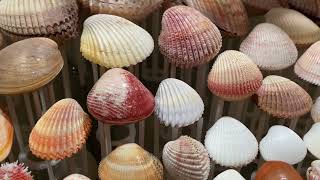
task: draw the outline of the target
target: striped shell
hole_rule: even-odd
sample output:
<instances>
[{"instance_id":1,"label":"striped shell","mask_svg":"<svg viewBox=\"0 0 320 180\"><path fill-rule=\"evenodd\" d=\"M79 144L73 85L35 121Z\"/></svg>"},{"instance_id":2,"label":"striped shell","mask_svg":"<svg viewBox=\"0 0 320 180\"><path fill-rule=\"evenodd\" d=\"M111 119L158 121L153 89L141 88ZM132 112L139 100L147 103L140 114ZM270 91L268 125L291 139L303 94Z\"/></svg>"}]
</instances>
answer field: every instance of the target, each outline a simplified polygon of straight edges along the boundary
<instances>
[{"instance_id":1,"label":"striped shell","mask_svg":"<svg viewBox=\"0 0 320 180\"><path fill-rule=\"evenodd\" d=\"M301 162L305 157L307 153L307 148L302 139L292 130L284 126L276 125L270 128L266 136L260 141L259 145L259 149L262 156L265 161L281 161L285 162L289 164L295 164Z\"/></svg>"},{"instance_id":2,"label":"striped shell","mask_svg":"<svg viewBox=\"0 0 320 180\"><path fill-rule=\"evenodd\" d=\"M217 27L207 18L198 11L192 8L185 6L175 6L165 11L162 18L162 28L161 33L159 37L159 41L160 51L169 62L174 64L179 67L184 68L189 68L200 65L206 63L210 61L218 54L220 49L222 45L222 38L220 33Z\"/></svg>"},{"instance_id":3,"label":"striped shell","mask_svg":"<svg viewBox=\"0 0 320 180\"><path fill-rule=\"evenodd\" d=\"M245 40L243 40L240 46L240 51L249 56L252 60L260 69L265 70L281 70L287 68L295 63L298 57L298 52L296 47L294 43L286 33L278 27L272 24L266 23L261 23L256 26L251 32Z\"/></svg>"},{"instance_id":4,"label":"striped shell","mask_svg":"<svg viewBox=\"0 0 320 180\"><path fill-rule=\"evenodd\" d=\"M263 77L259 69L248 56L238 51L231 50L227 50L220 54L217 59L213 65L208 77L208 87L212 93L228 101L237 101L242 100L254 94L261 85Z\"/></svg>"},{"instance_id":5,"label":"striped shell","mask_svg":"<svg viewBox=\"0 0 320 180\"><path fill-rule=\"evenodd\" d=\"M303 139L306 145L308 150L318 159L320 159L320 146L319 142L320 136L320 122L314 124L313 125L309 131L304 135Z\"/></svg>"},{"instance_id":6,"label":"striped shell","mask_svg":"<svg viewBox=\"0 0 320 180\"><path fill-rule=\"evenodd\" d=\"M121 146L117 148L113 151L106 157L100 162L98 173L101 180L163 180L163 175L164 175L162 163L154 156L136 144L132 143L130 144L126 144Z\"/></svg>"},{"instance_id":7,"label":"striped shell","mask_svg":"<svg viewBox=\"0 0 320 180\"><path fill-rule=\"evenodd\" d=\"M258 170L256 174L255 180L303 180L298 171L297 171L290 165L284 162L278 161L267 161L269 162L265 162Z\"/></svg>"},{"instance_id":8,"label":"striped shell","mask_svg":"<svg viewBox=\"0 0 320 180\"><path fill-rule=\"evenodd\" d=\"M307 180L320 180L320 160L316 160L311 163L311 167L309 167L306 174L307 176Z\"/></svg>"},{"instance_id":9,"label":"striped shell","mask_svg":"<svg viewBox=\"0 0 320 180\"><path fill-rule=\"evenodd\" d=\"M288 0L290 5L294 8L309 15L320 18L320 1L318 0Z\"/></svg>"},{"instance_id":10,"label":"striped shell","mask_svg":"<svg viewBox=\"0 0 320 180\"><path fill-rule=\"evenodd\" d=\"M208 153L204 146L198 141L187 136L181 136L180 138L174 141L170 141L164 146L163 153L162 157L164 165L171 178L176 179L201 180L207 180L210 170L210 161Z\"/></svg>"},{"instance_id":11,"label":"striped shell","mask_svg":"<svg viewBox=\"0 0 320 180\"><path fill-rule=\"evenodd\" d=\"M314 122L320 122L320 97L318 97L315 102L313 106L312 107L311 112L311 116Z\"/></svg>"},{"instance_id":12,"label":"striped shell","mask_svg":"<svg viewBox=\"0 0 320 180\"><path fill-rule=\"evenodd\" d=\"M215 177L213 180L245 180L245 178L241 176L241 174L235 170L231 169L224 171Z\"/></svg>"},{"instance_id":13,"label":"striped shell","mask_svg":"<svg viewBox=\"0 0 320 180\"><path fill-rule=\"evenodd\" d=\"M246 126L239 121L231 117L222 117L207 131L205 139L205 146L210 156L214 162L222 166L231 167L240 167L244 166L248 164L254 160L258 153L258 143L255 137Z\"/></svg>"},{"instance_id":14,"label":"striped shell","mask_svg":"<svg viewBox=\"0 0 320 180\"><path fill-rule=\"evenodd\" d=\"M29 139L29 145L30 149L34 155L43 159L50 160L54 160L63 159L69 157L78 152L85 143L88 136L90 132L91 126L91 121L89 117L83 110L79 104L75 100L71 99L63 99L54 104L37 122L31 132Z\"/></svg>"},{"instance_id":15,"label":"striped shell","mask_svg":"<svg viewBox=\"0 0 320 180\"><path fill-rule=\"evenodd\" d=\"M155 97L155 113L161 122L167 126L176 127L184 127L194 123L200 119L204 111L204 104L200 96L194 89L184 82L177 79L169 78L162 81L159 86L157 93Z\"/></svg>"},{"instance_id":16,"label":"striped shell","mask_svg":"<svg viewBox=\"0 0 320 180\"><path fill-rule=\"evenodd\" d=\"M0 109L0 162L6 159L9 154L11 150L13 141L14 129L12 125L8 116Z\"/></svg>"},{"instance_id":17,"label":"striped shell","mask_svg":"<svg viewBox=\"0 0 320 180\"><path fill-rule=\"evenodd\" d=\"M279 76L271 75L264 78L262 85L257 92L258 100L258 106L263 110L276 117L283 118L290 118L288 119L299 117L309 112L312 106L312 100L310 96L304 89L294 82L286 78Z\"/></svg>"},{"instance_id":18,"label":"striped shell","mask_svg":"<svg viewBox=\"0 0 320 180\"><path fill-rule=\"evenodd\" d=\"M254 8L259 9L257 10L267 11L273 8L284 6L286 6L288 0L242 0L246 5L251 7Z\"/></svg>"},{"instance_id":19,"label":"striped shell","mask_svg":"<svg viewBox=\"0 0 320 180\"><path fill-rule=\"evenodd\" d=\"M91 179L83 175L79 174L72 174L68 176L63 179L64 180L89 180Z\"/></svg>"},{"instance_id":20,"label":"striped shell","mask_svg":"<svg viewBox=\"0 0 320 180\"><path fill-rule=\"evenodd\" d=\"M98 14L99 15L94 15L85 20L84 24L84 28L81 37L81 45L80 50L85 58L93 63L98 64L107 68L122 67L127 67L131 65L135 65L140 62L146 59L152 52L154 48L154 42L151 36L147 31L133 23L123 18L114 15Z\"/></svg>"},{"instance_id":21,"label":"striped shell","mask_svg":"<svg viewBox=\"0 0 320 180\"><path fill-rule=\"evenodd\" d=\"M0 171L0 179L5 180L33 180L33 178L31 174L31 172L29 172L27 167L22 163L18 164L18 161L17 161L13 163L9 163L1 164Z\"/></svg>"},{"instance_id":22,"label":"striped shell","mask_svg":"<svg viewBox=\"0 0 320 180\"><path fill-rule=\"evenodd\" d=\"M155 104L153 95L134 75L127 71L119 68L115 68L109 70L99 79L91 90L87 98L87 102L88 110L96 119L104 123L115 124L117 125L134 123L145 119L150 116L153 112Z\"/></svg>"}]
</instances>

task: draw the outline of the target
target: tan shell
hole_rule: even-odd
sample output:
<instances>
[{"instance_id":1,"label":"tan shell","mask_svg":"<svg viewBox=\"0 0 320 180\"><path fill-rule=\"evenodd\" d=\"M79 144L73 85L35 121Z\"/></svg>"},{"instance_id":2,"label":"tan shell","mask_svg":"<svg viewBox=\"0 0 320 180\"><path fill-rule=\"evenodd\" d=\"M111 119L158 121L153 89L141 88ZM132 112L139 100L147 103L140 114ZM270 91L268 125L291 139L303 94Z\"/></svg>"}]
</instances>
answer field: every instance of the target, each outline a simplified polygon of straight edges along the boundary
<instances>
[{"instance_id":1,"label":"tan shell","mask_svg":"<svg viewBox=\"0 0 320 180\"><path fill-rule=\"evenodd\" d=\"M300 11L305 13L306 14L316 17L320 18L320 1L318 0L288 0L290 5L294 7L296 9Z\"/></svg>"},{"instance_id":2,"label":"tan shell","mask_svg":"<svg viewBox=\"0 0 320 180\"><path fill-rule=\"evenodd\" d=\"M315 102L313 106L312 107L311 112L311 116L315 123L316 122L320 122L320 97L318 97Z\"/></svg>"},{"instance_id":3,"label":"tan shell","mask_svg":"<svg viewBox=\"0 0 320 180\"><path fill-rule=\"evenodd\" d=\"M11 150L13 141L14 129L10 121L8 116L0 109L0 162L6 159L6 158L9 154Z\"/></svg>"}]
</instances>

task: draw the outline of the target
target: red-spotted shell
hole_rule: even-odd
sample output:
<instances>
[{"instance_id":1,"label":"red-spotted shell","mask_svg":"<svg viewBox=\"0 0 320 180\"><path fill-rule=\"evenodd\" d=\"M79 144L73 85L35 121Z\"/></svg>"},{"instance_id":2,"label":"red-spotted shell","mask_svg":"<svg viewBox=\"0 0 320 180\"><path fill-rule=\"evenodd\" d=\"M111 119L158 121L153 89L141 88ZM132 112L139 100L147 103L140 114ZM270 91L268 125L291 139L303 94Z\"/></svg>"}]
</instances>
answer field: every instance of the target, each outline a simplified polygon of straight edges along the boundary
<instances>
[{"instance_id":1,"label":"red-spotted shell","mask_svg":"<svg viewBox=\"0 0 320 180\"><path fill-rule=\"evenodd\" d=\"M31 174L31 172L29 172L27 167L22 163L18 163L18 160L17 162L11 163L6 163L1 165L0 170L0 179L3 180L33 180L33 178Z\"/></svg>"}]
</instances>

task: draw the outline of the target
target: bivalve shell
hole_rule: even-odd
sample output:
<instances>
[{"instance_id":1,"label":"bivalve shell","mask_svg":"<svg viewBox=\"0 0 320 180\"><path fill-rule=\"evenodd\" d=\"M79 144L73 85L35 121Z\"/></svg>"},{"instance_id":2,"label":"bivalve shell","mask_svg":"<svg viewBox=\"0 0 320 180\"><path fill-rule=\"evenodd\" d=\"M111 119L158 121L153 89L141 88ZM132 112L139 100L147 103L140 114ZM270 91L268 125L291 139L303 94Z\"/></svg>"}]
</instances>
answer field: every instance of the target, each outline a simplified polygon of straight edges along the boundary
<instances>
[{"instance_id":1,"label":"bivalve shell","mask_svg":"<svg viewBox=\"0 0 320 180\"><path fill-rule=\"evenodd\" d=\"M12 125L8 116L0 109L0 162L6 159L6 158L9 154L11 150L13 142L14 129Z\"/></svg>"},{"instance_id":2,"label":"bivalve shell","mask_svg":"<svg viewBox=\"0 0 320 180\"><path fill-rule=\"evenodd\" d=\"M319 96L316 100L316 101L312 107L311 112L311 116L315 123L316 122L320 122L320 98Z\"/></svg>"},{"instance_id":3,"label":"bivalve shell","mask_svg":"<svg viewBox=\"0 0 320 180\"><path fill-rule=\"evenodd\" d=\"M31 174L31 172L29 172L27 167L22 163L19 163L18 165L18 160L17 162L11 163L9 163L1 164L0 171L0 179L5 180L33 180L33 178Z\"/></svg>"},{"instance_id":4,"label":"bivalve shell","mask_svg":"<svg viewBox=\"0 0 320 180\"><path fill-rule=\"evenodd\" d=\"M311 167L309 167L306 174L307 176L307 180L319 180L320 178L320 160L316 160L311 163Z\"/></svg>"},{"instance_id":5,"label":"bivalve shell","mask_svg":"<svg viewBox=\"0 0 320 180\"><path fill-rule=\"evenodd\" d=\"M308 150L318 159L320 159L320 145L319 141L320 137L320 122L314 124L313 125L309 131L304 135L303 139L306 145Z\"/></svg>"},{"instance_id":6,"label":"bivalve shell","mask_svg":"<svg viewBox=\"0 0 320 180\"><path fill-rule=\"evenodd\" d=\"M290 5L294 8L304 13L315 17L320 18L320 1L318 0L288 0Z\"/></svg>"},{"instance_id":7,"label":"bivalve shell","mask_svg":"<svg viewBox=\"0 0 320 180\"><path fill-rule=\"evenodd\" d=\"M297 171L290 165L284 162L278 161L267 161L269 162L265 162L259 169L256 174L255 180L303 180L303 179Z\"/></svg>"},{"instance_id":8,"label":"bivalve shell","mask_svg":"<svg viewBox=\"0 0 320 180\"><path fill-rule=\"evenodd\" d=\"M273 8L282 7L286 6L288 0L242 0L246 5L251 7L252 8L256 8L258 10L267 11Z\"/></svg>"},{"instance_id":9,"label":"bivalve shell","mask_svg":"<svg viewBox=\"0 0 320 180\"><path fill-rule=\"evenodd\" d=\"M231 169L224 171L215 177L213 180L245 180L245 178L243 176L242 177L240 173L235 170Z\"/></svg>"},{"instance_id":10,"label":"bivalve shell","mask_svg":"<svg viewBox=\"0 0 320 180\"><path fill-rule=\"evenodd\" d=\"M91 179L83 175L79 174L72 174L68 176L63 179L64 180L89 180Z\"/></svg>"}]
</instances>

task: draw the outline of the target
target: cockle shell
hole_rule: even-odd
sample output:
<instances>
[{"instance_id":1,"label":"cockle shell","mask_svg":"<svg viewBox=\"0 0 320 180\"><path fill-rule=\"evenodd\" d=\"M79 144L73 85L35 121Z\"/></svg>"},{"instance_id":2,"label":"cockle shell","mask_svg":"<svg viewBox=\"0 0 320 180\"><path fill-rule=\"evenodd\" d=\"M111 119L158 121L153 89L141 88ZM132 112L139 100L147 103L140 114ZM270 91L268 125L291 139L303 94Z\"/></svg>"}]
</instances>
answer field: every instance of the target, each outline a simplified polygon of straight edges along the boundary
<instances>
[{"instance_id":1,"label":"cockle shell","mask_svg":"<svg viewBox=\"0 0 320 180\"><path fill-rule=\"evenodd\" d=\"M285 6L287 5L287 1L289 0L242 0L246 5L260 10L267 11L273 8Z\"/></svg>"},{"instance_id":2,"label":"cockle shell","mask_svg":"<svg viewBox=\"0 0 320 180\"><path fill-rule=\"evenodd\" d=\"M72 174L68 176L63 179L64 180L89 180L91 179L83 175L79 174Z\"/></svg>"},{"instance_id":3,"label":"cockle shell","mask_svg":"<svg viewBox=\"0 0 320 180\"><path fill-rule=\"evenodd\" d=\"M245 178L241 176L241 174L235 170L231 169L224 171L215 177L213 180L245 180Z\"/></svg>"},{"instance_id":4,"label":"cockle shell","mask_svg":"<svg viewBox=\"0 0 320 180\"><path fill-rule=\"evenodd\" d=\"M27 167L22 163L19 163L18 165L18 161L17 161L13 163L9 163L1 164L0 171L0 179L5 180L33 180L33 178L31 174L31 172L29 172Z\"/></svg>"},{"instance_id":5,"label":"cockle shell","mask_svg":"<svg viewBox=\"0 0 320 180\"><path fill-rule=\"evenodd\" d=\"M318 0L288 0L290 5L294 8L309 15L320 18L320 1Z\"/></svg>"},{"instance_id":6,"label":"cockle shell","mask_svg":"<svg viewBox=\"0 0 320 180\"><path fill-rule=\"evenodd\" d=\"M75 100L71 99L62 99L56 103L39 119L34 127L31 132L29 139L29 145L30 149L34 155L43 159L50 160L54 160L63 159L69 157L78 152L85 143L91 129L91 120L87 114L83 110L79 104Z\"/></svg>"},{"instance_id":7,"label":"cockle shell","mask_svg":"<svg viewBox=\"0 0 320 180\"><path fill-rule=\"evenodd\" d=\"M255 180L303 180L303 179L297 171L290 165L284 162L278 161L267 161L269 162L265 162L259 169L256 174Z\"/></svg>"},{"instance_id":8,"label":"cockle shell","mask_svg":"<svg viewBox=\"0 0 320 180\"><path fill-rule=\"evenodd\" d=\"M319 40L320 38L320 28L313 22L308 18L299 12L291 9L281 8L273 8L265 15L266 21L266 22L274 24L278 26L289 35L290 38L294 41L296 45L302 46L306 46L311 44Z\"/></svg>"},{"instance_id":9,"label":"cockle shell","mask_svg":"<svg viewBox=\"0 0 320 180\"><path fill-rule=\"evenodd\" d=\"M208 77L208 87L211 92L225 100L232 101L237 101L242 100L250 96L255 93L257 89L261 86L263 77L262 74L258 68L248 56L238 51L232 50L227 50L220 54L217 59L213 65Z\"/></svg>"},{"instance_id":10,"label":"cockle shell","mask_svg":"<svg viewBox=\"0 0 320 180\"><path fill-rule=\"evenodd\" d=\"M307 180L320 180L320 160L316 160L311 163L311 167L309 167L306 174L307 176Z\"/></svg>"},{"instance_id":11,"label":"cockle shell","mask_svg":"<svg viewBox=\"0 0 320 180\"><path fill-rule=\"evenodd\" d=\"M288 119L299 117L309 112L312 106L312 100L310 96L304 89L294 82L286 78L279 76L271 75L264 78L262 85L257 91L258 101L258 106L263 110L267 112L276 117L283 118L290 118Z\"/></svg>"},{"instance_id":12,"label":"cockle shell","mask_svg":"<svg viewBox=\"0 0 320 180\"><path fill-rule=\"evenodd\" d=\"M8 116L0 109L0 162L6 159L6 158L9 154L11 150L13 141L14 129L10 121Z\"/></svg>"},{"instance_id":13,"label":"cockle shell","mask_svg":"<svg viewBox=\"0 0 320 180\"><path fill-rule=\"evenodd\" d=\"M294 164L298 163L304 159L307 153L307 148L305 144L301 138L292 130L284 126L276 125L270 128L266 136L261 140L259 145L260 151L261 154L264 160L269 161L281 161L285 162L289 164Z\"/></svg>"},{"instance_id":14,"label":"cockle shell","mask_svg":"<svg viewBox=\"0 0 320 180\"><path fill-rule=\"evenodd\" d=\"M320 122L320 98L319 96L316 100L316 101L312 107L311 112L311 116L314 122Z\"/></svg>"},{"instance_id":15,"label":"cockle shell","mask_svg":"<svg viewBox=\"0 0 320 180\"><path fill-rule=\"evenodd\" d=\"M151 36L147 31L135 24L121 17L115 16L114 15L98 14L99 15L94 15L86 19L84 23L84 28L81 37L81 45L80 50L85 58L93 63L98 64L107 68L122 67L127 67L141 62L149 56L152 52L154 48L154 42Z\"/></svg>"},{"instance_id":16,"label":"cockle shell","mask_svg":"<svg viewBox=\"0 0 320 180\"><path fill-rule=\"evenodd\" d=\"M240 51L249 56L252 60L260 69L265 70L281 70L286 68L294 64L298 57L298 52L296 47L294 43L290 38L285 32L275 25L268 23L260 23L253 29L245 40L243 40L240 46Z\"/></svg>"},{"instance_id":17,"label":"cockle shell","mask_svg":"<svg viewBox=\"0 0 320 180\"><path fill-rule=\"evenodd\" d=\"M223 166L230 167L240 167L244 166L248 164L254 160L258 153L258 143L255 137L248 128L239 121L231 117L222 117L207 131L205 139L205 146L212 160L219 164Z\"/></svg>"},{"instance_id":18,"label":"cockle shell","mask_svg":"<svg viewBox=\"0 0 320 180\"><path fill-rule=\"evenodd\" d=\"M172 78L169 78L162 81L159 86L158 90L155 97L155 114L158 116L159 120L167 126L178 127L184 127L194 123L200 119L204 111L204 104L200 96L194 89L184 82L180 80Z\"/></svg>"},{"instance_id":19,"label":"cockle shell","mask_svg":"<svg viewBox=\"0 0 320 180\"><path fill-rule=\"evenodd\" d=\"M207 180L210 170L210 161L208 153L204 146L198 141L187 136L182 136L174 141L170 141L164 146L163 153L162 157L164 165L171 178L179 180L181 179L196 180Z\"/></svg>"},{"instance_id":20,"label":"cockle shell","mask_svg":"<svg viewBox=\"0 0 320 180\"><path fill-rule=\"evenodd\" d=\"M318 159L320 159L320 145L319 141L320 137L320 122L314 124L313 125L309 131L304 135L303 139L306 145L308 150Z\"/></svg>"},{"instance_id":21,"label":"cockle shell","mask_svg":"<svg viewBox=\"0 0 320 180\"><path fill-rule=\"evenodd\" d=\"M165 11L162 18L162 28L161 33L159 37L159 41L160 51L169 62L174 64L179 67L184 68L189 68L203 64L208 62L214 58L218 54L220 49L222 45L222 38L220 33L218 29L208 18L203 15L198 11L192 8L185 6L174 6Z\"/></svg>"},{"instance_id":22,"label":"cockle shell","mask_svg":"<svg viewBox=\"0 0 320 180\"><path fill-rule=\"evenodd\" d=\"M121 146L117 148L113 151L106 157L100 162L98 173L101 180L163 180L163 175L164 175L162 163L154 156L142 148L138 145L134 143L129 143L131 144L126 144Z\"/></svg>"},{"instance_id":23,"label":"cockle shell","mask_svg":"<svg viewBox=\"0 0 320 180\"><path fill-rule=\"evenodd\" d=\"M134 75L127 71L119 68L115 68L109 70L99 79L91 90L87 98L87 102L88 110L96 119L104 123L115 124L117 125L134 123L143 120L152 114L154 110L155 103L154 98L152 94Z\"/></svg>"}]
</instances>

